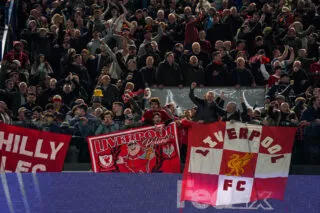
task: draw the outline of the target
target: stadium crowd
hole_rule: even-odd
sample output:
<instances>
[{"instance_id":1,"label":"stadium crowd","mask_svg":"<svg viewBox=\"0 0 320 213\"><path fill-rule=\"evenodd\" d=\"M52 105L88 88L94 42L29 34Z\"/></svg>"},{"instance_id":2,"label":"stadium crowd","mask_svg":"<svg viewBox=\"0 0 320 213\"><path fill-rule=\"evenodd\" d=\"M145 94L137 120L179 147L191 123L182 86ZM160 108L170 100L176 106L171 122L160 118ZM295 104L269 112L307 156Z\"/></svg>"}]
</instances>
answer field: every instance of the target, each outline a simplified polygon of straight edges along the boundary
<instances>
[{"instance_id":1,"label":"stadium crowd","mask_svg":"<svg viewBox=\"0 0 320 213\"><path fill-rule=\"evenodd\" d=\"M320 122L320 16L319 0L277 1L251 0L143 0L139 1L127 0L21 0L19 4L18 27L15 32L18 39L12 43L13 48L3 56L0 77L0 122L30 128L73 135L80 138L146 125L177 122L180 129L180 141L184 148L187 143L187 129L191 121L202 123L214 122L219 120L244 122L272 126L300 126L296 141L304 141L299 135L303 135L306 127L313 126L319 130ZM266 87L265 108L260 110L248 107L240 97L241 107L233 102L226 103L223 95L215 97L213 92L207 92L204 99L194 96L194 90L198 87L213 87L229 86L238 89L242 87ZM150 88L166 89L165 87L190 87L189 96L195 107L178 116L174 104L162 105L157 97L152 97ZM313 144L306 149L314 153L306 156L308 163L319 163L320 145ZM313 130L312 135L319 138L319 131Z\"/></svg>"}]
</instances>

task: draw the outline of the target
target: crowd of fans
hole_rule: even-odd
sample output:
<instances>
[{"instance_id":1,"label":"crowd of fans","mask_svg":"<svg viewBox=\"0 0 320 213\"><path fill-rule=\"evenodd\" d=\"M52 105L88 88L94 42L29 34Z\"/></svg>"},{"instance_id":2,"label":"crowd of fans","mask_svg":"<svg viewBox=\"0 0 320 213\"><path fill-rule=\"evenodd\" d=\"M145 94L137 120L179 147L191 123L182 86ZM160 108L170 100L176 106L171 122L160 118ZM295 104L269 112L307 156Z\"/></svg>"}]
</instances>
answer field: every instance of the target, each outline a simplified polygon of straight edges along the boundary
<instances>
[{"instance_id":1,"label":"crowd of fans","mask_svg":"<svg viewBox=\"0 0 320 213\"><path fill-rule=\"evenodd\" d=\"M13 44L13 49L3 56L0 77L0 120L4 123L48 131L74 135L84 138L91 135L104 134L134 127L164 123L177 122L180 129L180 144L187 144L187 129L191 121L202 123L214 122L219 120L244 122L272 126L315 126L319 129L320 119L320 27L320 9L318 0L279 1L251 0L238 1L234 0L143 0L139 1L127 0L20 0L19 5L18 29L15 30L17 39ZM215 97L213 92L208 92L203 99L194 96L194 91L197 87L228 86L237 88L262 86L266 88L265 108L261 109L252 109L240 98L241 107L233 102L226 103L223 95ZM174 104L162 105L157 97L152 97L150 88L164 89L169 86L190 88L189 98L196 106L178 116ZM319 162L320 146L318 152L308 159L313 162Z\"/></svg>"}]
</instances>

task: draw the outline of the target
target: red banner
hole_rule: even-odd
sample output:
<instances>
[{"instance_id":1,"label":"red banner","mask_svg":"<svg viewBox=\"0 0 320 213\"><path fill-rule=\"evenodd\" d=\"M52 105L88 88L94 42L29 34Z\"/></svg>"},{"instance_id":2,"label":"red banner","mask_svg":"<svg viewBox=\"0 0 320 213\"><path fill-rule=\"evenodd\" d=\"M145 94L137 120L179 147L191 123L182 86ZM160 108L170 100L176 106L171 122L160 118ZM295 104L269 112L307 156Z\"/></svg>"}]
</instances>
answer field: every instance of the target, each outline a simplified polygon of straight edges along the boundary
<instances>
[{"instance_id":1,"label":"red banner","mask_svg":"<svg viewBox=\"0 0 320 213\"><path fill-rule=\"evenodd\" d=\"M94 172L121 172L144 173L150 173L154 172L161 173L180 173L180 156L177 137L177 132L175 122L167 126L160 125L156 127L147 127L139 128L98 136L87 138L90 154L91 156L92 168Z\"/></svg>"},{"instance_id":2,"label":"red banner","mask_svg":"<svg viewBox=\"0 0 320 213\"><path fill-rule=\"evenodd\" d=\"M34 130L13 126L2 124L0 124L0 173L3 172L61 172L63 169L64 162L69 145L71 136L52 133Z\"/></svg>"},{"instance_id":3,"label":"red banner","mask_svg":"<svg viewBox=\"0 0 320 213\"><path fill-rule=\"evenodd\" d=\"M212 205L216 206L247 203L262 199L266 199L270 198L283 200L291 159L291 154L296 128L259 126L241 123L229 123L217 122L212 124L193 124L189 130L189 143L188 156L183 177L182 192L182 200L188 200Z\"/></svg>"}]
</instances>

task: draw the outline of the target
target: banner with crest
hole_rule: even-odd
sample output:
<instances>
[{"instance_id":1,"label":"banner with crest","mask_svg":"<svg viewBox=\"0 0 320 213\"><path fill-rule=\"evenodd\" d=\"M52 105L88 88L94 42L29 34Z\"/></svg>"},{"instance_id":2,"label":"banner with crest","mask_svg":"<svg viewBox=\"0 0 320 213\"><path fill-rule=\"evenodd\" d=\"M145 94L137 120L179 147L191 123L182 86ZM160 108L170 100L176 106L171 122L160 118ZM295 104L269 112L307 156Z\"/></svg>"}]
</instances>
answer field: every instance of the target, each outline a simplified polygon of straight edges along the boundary
<instances>
[{"instance_id":1,"label":"banner with crest","mask_svg":"<svg viewBox=\"0 0 320 213\"><path fill-rule=\"evenodd\" d=\"M291 155L296 129L297 128L279 127L272 127L252 125L241 123L217 122L212 124L199 124L193 123L189 131L189 142L188 155L184 172L181 197L181 201L187 200L207 204L214 206L220 206L247 203L270 198L283 200L288 176L291 159Z\"/></svg>"},{"instance_id":2,"label":"banner with crest","mask_svg":"<svg viewBox=\"0 0 320 213\"><path fill-rule=\"evenodd\" d=\"M172 123L166 126L162 125L147 127L137 128L104 135L89 137L87 139L91 158L92 168L93 172L118 172L141 173L180 173L180 156L177 136L176 123Z\"/></svg>"}]
</instances>

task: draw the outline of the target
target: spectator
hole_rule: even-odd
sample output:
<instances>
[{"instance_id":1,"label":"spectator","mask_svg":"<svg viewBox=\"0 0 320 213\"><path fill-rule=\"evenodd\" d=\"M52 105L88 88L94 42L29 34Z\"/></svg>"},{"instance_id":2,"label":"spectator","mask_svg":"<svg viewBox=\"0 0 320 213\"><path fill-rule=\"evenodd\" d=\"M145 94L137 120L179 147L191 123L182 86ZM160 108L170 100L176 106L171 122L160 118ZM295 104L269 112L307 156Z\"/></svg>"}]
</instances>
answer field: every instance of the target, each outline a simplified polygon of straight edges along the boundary
<instances>
[{"instance_id":1,"label":"spectator","mask_svg":"<svg viewBox=\"0 0 320 213\"><path fill-rule=\"evenodd\" d=\"M111 109L112 105L112 103L118 101L119 99L119 91L118 89L115 85L111 84L111 80L109 76L108 75L104 75L103 77L102 75L100 82L100 86L103 92L102 104L108 109Z\"/></svg>"},{"instance_id":2,"label":"spectator","mask_svg":"<svg viewBox=\"0 0 320 213\"><path fill-rule=\"evenodd\" d=\"M95 132L95 135L105 134L109 133L114 132L120 129L119 124L114 122L113 119L113 113L110 111L105 111L101 116L102 122L98 127Z\"/></svg>"},{"instance_id":3,"label":"spectator","mask_svg":"<svg viewBox=\"0 0 320 213\"><path fill-rule=\"evenodd\" d=\"M144 113L142 118L145 124L151 124L152 122L154 112L155 113L160 113L161 117L161 120L165 122L171 119L167 112L161 108L159 99L157 98L151 98L149 102L150 109L148 110Z\"/></svg>"},{"instance_id":4,"label":"spectator","mask_svg":"<svg viewBox=\"0 0 320 213\"><path fill-rule=\"evenodd\" d=\"M159 64L159 66L157 72L157 81L159 85L160 88L163 88L165 86L177 86L182 87L182 83L183 81L181 72L180 67L175 61L174 59L174 55L172 52L168 52L165 57L165 60Z\"/></svg>"},{"instance_id":5,"label":"spectator","mask_svg":"<svg viewBox=\"0 0 320 213\"><path fill-rule=\"evenodd\" d=\"M226 66L222 61L221 53L218 51L217 51L213 53L213 59L211 63L207 66L205 71L206 75L206 85L209 86L218 86L229 85L230 83L230 79L231 75L228 72L226 68Z\"/></svg>"},{"instance_id":6,"label":"spectator","mask_svg":"<svg viewBox=\"0 0 320 213\"><path fill-rule=\"evenodd\" d=\"M9 114L8 113L8 109L7 105L4 101L0 101L0 123L8 124L12 124L12 120Z\"/></svg>"},{"instance_id":7,"label":"spectator","mask_svg":"<svg viewBox=\"0 0 320 213\"><path fill-rule=\"evenodd\" d=\"M233 75L235 78L235 80L234 81L237 88L240 88L240 86L244 86L251 87L249 86L255 87L256 85L254 78L251 72L251 71L246 68L245 67L245 60L243 57L239 57L236 61L237 65Z\"/></svg>"},{"instance_id":8,"label":"spectator","mask_svg":"<svg viewBox=\"0 0 320 213\"><path fill-rule=\"evenodd\" d=\"M199 87L204 87L205 81L205 74L202 66L199 64L198 59L196 56L191 56L190 59L187 70L186 69L185 80L185 85L189 85L193 82L195 82L201 86Z\"/></svg>"},{"instance_id":9,"label":"spectator","mask_svg":"<svg viewBox=\"0 0 320 213\"><path fill-rule=\"evenodd\" d=\"M140 71L142 75L143 81L145 85L145 87L156 87L156 70L154 66L154 60L152 56L148 56L146 59L146 66L141 69Z\"/></svg>"},{"instance_id":10,"label":"spectator","mask_svg":"<svg viewBox=\"0 0 320 213\"><path fill-rule=\"evenodd\" d=\"M204 123L213 122L218 120L218 116L223 110L219 108L215 102L214 101L214 95L213 91L206 92L205 99L201 99L195 96L194 93L194 88L195 90L197 84L192 82L191 86L189 96L191 100L197 107L197 111L194 120L199 122L200 123Z\"/></svg>"}]
</instances>

